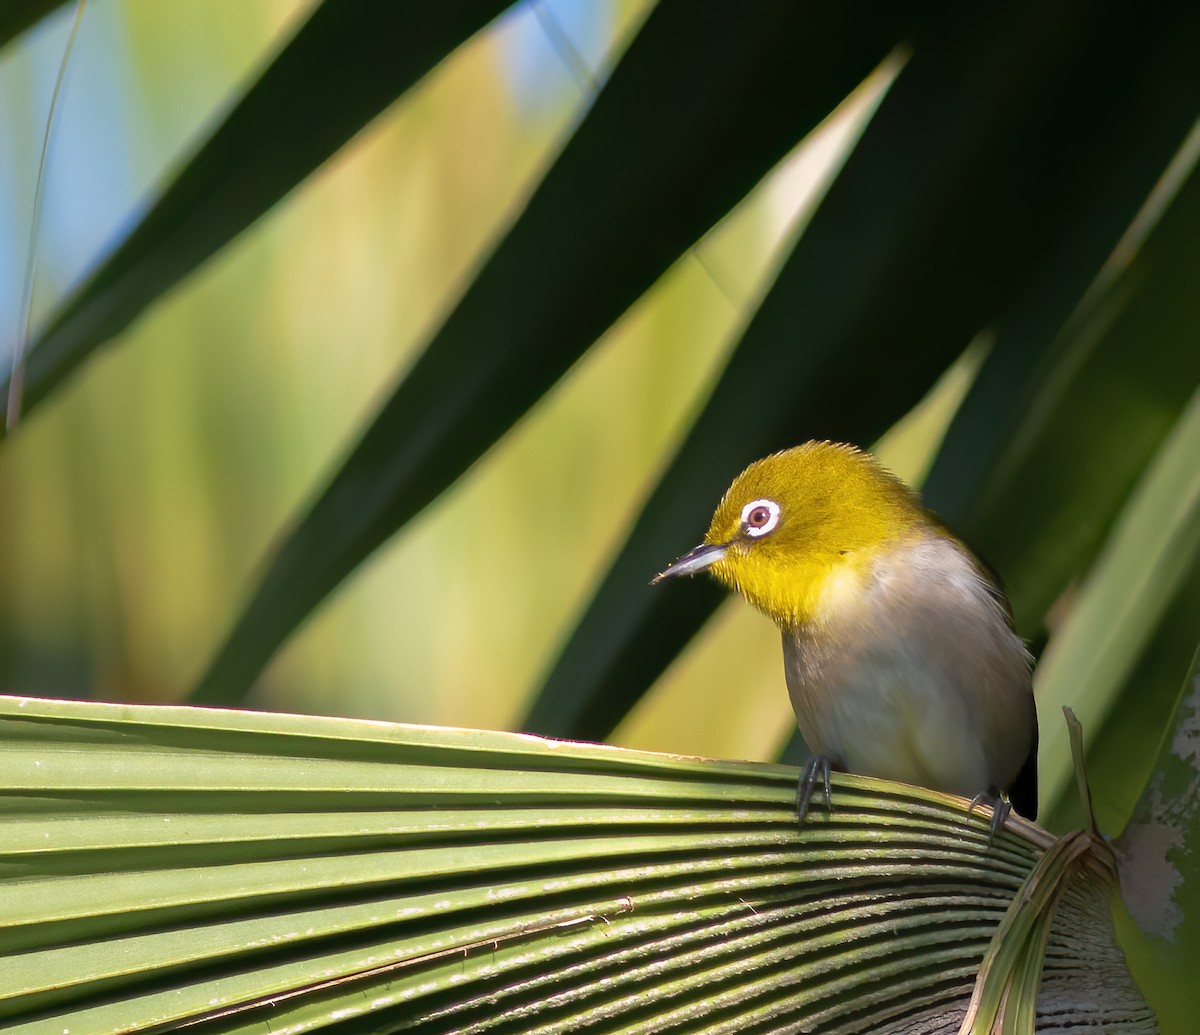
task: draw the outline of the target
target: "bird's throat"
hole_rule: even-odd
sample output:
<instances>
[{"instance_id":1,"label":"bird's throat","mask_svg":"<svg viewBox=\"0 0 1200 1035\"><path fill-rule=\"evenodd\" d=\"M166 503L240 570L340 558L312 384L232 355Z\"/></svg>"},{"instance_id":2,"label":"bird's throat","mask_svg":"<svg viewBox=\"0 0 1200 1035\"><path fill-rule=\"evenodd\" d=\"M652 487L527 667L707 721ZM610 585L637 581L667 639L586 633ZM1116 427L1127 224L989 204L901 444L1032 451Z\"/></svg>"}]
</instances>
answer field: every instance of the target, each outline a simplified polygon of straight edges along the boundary
<instances>
[{"instance_id":1,"label":"bird's throat","mask_svg":"<svg viewBox=\"0 0 1200 1035\"><path fill-rule=\"evenodd\" d=\"M846 615L847 610L864 606L863 586L869 581L872 560L863 550L848 554L800 557L785 565L720 564L713 567L714 574L723 582L743 595L747 601L771 619L782 629L793 629L822 624L832 614Z\"/></svg>"}]
</instances>

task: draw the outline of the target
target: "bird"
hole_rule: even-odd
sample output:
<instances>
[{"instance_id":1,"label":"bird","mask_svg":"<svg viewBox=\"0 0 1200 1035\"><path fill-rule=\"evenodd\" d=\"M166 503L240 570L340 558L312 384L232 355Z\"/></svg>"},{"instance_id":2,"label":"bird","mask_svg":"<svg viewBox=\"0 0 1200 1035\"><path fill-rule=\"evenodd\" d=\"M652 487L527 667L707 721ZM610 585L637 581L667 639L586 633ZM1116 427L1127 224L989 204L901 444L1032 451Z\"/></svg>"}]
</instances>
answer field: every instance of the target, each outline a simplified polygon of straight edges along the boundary
<instances>
[{"instance_id":1,"label":"bird","mask_svg":"<svg viewBox=\"0 0 1200 1035\"><path fill-rule=\"evenodd\" d=\"M991 570L922 503L920 496L867 452L844 442L812 441L753 462L732 482L716 509L702 542L670 564L653 582L706 571L776 623L781 632L786 683L798 726L813 756L801 772L796 805L799 822L804 823L815 788L822 789L827 810L831 805L830 769L919 785L972 799L969 812L984 804L992 808L989 843L1014 810L1032 821L1037 811L1037 718L1031 680L1032 659L1013 627L1010 604Z\"/></svg>"}]
</instances>

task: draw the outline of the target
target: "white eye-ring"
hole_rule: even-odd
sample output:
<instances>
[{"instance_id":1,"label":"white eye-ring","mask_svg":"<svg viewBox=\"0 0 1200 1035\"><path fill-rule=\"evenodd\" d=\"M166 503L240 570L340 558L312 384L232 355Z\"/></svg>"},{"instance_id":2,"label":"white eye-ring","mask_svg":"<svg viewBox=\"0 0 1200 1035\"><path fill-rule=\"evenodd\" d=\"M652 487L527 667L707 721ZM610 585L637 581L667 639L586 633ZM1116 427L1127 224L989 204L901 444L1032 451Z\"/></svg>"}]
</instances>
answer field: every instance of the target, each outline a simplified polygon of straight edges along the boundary
<instances>
[{"instance_id":1,"label":"white eye-ring","mask_svg":"<svg viewBox=\"0 0 1200 1035\"><path fill-rule=\"evenodd\" d=\"M749 536L757 538L767 535L777 527L781 513L780 505L771 499L764 498L751 501L744 506L741 513L741 522L743 531Z\"/></svg>"}]
</instances>

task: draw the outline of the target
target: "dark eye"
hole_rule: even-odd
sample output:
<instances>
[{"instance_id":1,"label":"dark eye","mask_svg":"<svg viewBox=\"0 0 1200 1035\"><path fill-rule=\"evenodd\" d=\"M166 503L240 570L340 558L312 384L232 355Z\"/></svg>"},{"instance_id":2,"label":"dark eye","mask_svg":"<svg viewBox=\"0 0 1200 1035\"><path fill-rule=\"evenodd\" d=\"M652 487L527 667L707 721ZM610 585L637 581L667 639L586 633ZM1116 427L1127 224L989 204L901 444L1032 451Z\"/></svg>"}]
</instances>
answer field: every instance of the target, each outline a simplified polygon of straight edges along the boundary
<instances>
[{"instance_id":1,"label":"dark eye","mask_svg":"<svg viewBox=\"0 0 1200 1035\"><path fill-rule=\"evenodd\" d=\"M756 538L769 534L779 523L781 512L779 504L769 499L757 499L746 504L743 508L741 514L742 527L746 535Z\"/></svg>"}]
</instances>

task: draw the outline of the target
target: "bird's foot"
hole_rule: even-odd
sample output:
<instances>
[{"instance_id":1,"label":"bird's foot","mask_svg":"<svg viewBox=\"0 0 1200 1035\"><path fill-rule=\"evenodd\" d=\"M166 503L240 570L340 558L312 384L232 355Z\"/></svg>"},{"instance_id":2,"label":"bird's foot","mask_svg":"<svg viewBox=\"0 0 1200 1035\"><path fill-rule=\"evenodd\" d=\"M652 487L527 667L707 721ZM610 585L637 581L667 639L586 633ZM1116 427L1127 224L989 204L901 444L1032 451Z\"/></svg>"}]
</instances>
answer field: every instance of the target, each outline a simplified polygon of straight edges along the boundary
<instances>
[{"instance_id":1,"label":"bird's foot","mask_svg":"<svg viewBox=\"0 0 1200 1035\"><path fill-rule=\"evenodd\" d=\"M803 824L808 813L813 794L819 775L821 779L821 787L823 791L826 809L831 812L831 760L825 756L816 756L809 759L801 770L797 788L796 805L797 823Z\"/></svg>"},{"instance_id":2,"label":"bird's foot","mask_svg":"<svg viewBox=\"0 0 1200 1035\"><path fill-rule=\"evenodd\" d=\"M988 843L990 847L1012 811L1012 805L1001 796L999 790L993 787L987 791L976 795L972 800L968 809L968 815L972 814L978 806L985 805L992 809L992 818L989 831Z\"/></svg>"}]
</instances>

